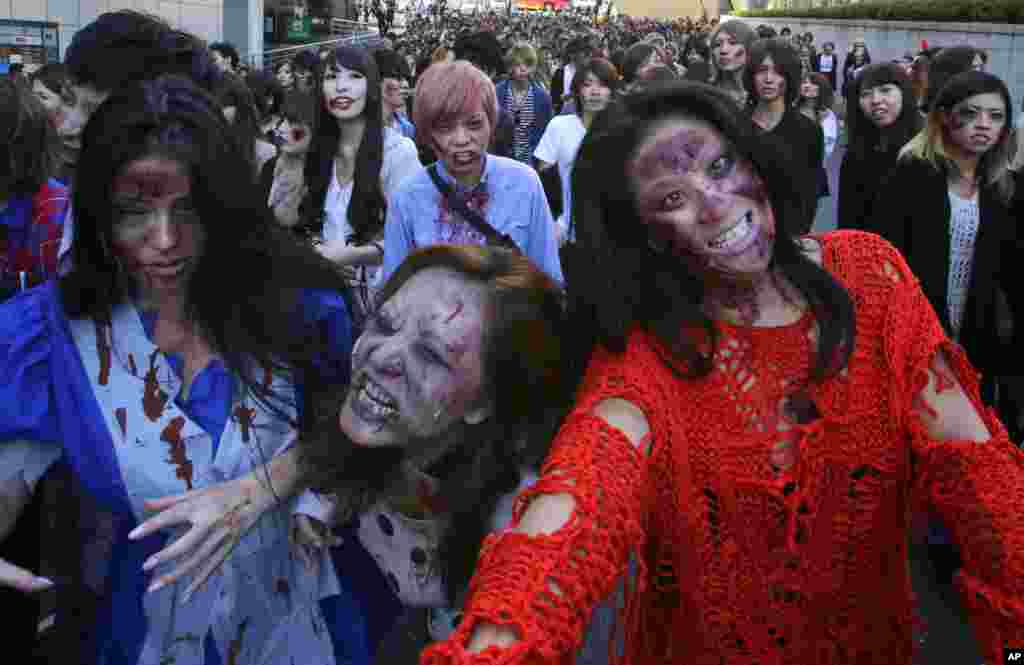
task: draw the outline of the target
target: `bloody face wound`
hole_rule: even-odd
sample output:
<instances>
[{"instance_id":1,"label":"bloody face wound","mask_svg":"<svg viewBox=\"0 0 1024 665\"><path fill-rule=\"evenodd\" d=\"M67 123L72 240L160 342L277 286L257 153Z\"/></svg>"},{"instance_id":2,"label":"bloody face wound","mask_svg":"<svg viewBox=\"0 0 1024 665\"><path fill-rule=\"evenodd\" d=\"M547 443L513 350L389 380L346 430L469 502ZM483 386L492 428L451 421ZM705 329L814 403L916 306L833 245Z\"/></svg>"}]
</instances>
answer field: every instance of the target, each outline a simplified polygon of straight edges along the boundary
<instances>
[{"instance_id":1,"label":"bloody face wound","mask_svg":"<svg viewBox=\"0 0 1024 665\"><path fill-rule=\"evenodd\" d=\"M747 282L765 274L771 261L775 234L775 220L764 184L749 161L740 157L715 128L701 120L679 116L657 126L640 146L627 166L641 221L647 226L653 244L677 255L711 282L726 280Z\"/></svg>"}]
</instances>

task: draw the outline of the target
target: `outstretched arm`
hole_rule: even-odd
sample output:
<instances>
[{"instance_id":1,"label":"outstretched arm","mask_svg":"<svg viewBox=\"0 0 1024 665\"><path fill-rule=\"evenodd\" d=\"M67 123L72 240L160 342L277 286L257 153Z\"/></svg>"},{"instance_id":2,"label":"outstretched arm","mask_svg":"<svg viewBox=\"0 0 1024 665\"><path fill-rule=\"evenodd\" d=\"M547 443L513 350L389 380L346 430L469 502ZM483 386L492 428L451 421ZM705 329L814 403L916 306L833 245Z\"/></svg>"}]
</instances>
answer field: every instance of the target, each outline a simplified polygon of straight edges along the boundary
<instances>
[{"instance_id":1,"label":"outstretched arm","mask_svg":"<svg viewBox=\"0 0 1024 665\"><path fill-rule=\"evenodd\" d=\"M579 647L592 608L610 593L619 577L625 573L630 556L640 551L642 541L641 518L647 445L649 440L648 423L640 409L625 400L612 399L599 403L592 413L576 413L568 419L557 439L539 481L520 497L512 529L487 539L474 577L463 621L453 638L426 651L422 663L433 665L446 663L541 662L558 663Z\"/></svg>"}]
</instances>

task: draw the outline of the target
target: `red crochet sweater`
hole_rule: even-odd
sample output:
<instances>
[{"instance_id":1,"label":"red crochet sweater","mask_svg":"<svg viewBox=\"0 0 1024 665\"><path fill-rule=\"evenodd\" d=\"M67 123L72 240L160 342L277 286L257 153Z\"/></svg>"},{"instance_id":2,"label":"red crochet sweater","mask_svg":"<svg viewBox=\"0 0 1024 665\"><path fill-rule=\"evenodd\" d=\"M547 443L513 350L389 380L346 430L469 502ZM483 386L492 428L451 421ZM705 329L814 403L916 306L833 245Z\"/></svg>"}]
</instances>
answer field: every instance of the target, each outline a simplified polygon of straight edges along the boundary
<instances>
[{"instance_id":1,"label":"red crochet sweater","mask_svg":"<svg viewBox=\"0 0 1024 665\"><path fill-rule=\"evenodd\" d=\"M1002 645L1024 646L1024 531L1019 511L1024 502L1024 458L989 411L979 408L994 437L986 443L929 439L915 398L928 382L930 361L941 347L973 402L980 405L977 376L959 350L949 342L903 258L876 235L841 231L822 237L824 266L848 288L856 305L857 331L853 354L841 375L809 388L811 420L801 426L781 404L808 375L813 356L813 317L780 328L740 328L723 324L715 371L700 380L680 380L659 360L652 335L635 330L624 354L594 354L576 406L555 440L540 481L519 499L515 526L531 498L542 493L570 493L576 501L571 522L552 535L534 537L505 531L486 540L462 623L452 638L425 651L423 664L570 663L594 605L608 595L633 558L637 572L619 622L625 638L625 663L754 665L905 664L912 662L912 599L907 564L907 536L912 509L928 506L944 518L962 551L964 570L960 580L987 662L1002 663ZM618 397L636 404L649 420L653 447L646 457L619 432L591 413L596 403ZM463 649L475 625L484 622L513 626L521 639L511 647L470 655Z\"/></svg>"}]
</instances>

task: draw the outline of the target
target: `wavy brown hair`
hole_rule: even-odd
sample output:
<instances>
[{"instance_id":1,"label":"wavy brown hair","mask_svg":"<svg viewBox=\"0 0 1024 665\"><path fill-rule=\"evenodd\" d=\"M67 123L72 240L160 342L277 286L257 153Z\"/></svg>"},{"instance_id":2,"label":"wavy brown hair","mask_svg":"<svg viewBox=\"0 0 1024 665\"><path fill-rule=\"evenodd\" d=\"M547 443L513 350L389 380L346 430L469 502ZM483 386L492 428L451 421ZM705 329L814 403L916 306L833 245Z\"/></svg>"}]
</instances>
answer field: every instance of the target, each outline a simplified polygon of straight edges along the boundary
<instances>
[{"instance_id":1,"label":"wavy brown hair","mask_svg":"<svg viewBox=\"0 0 1024 665\"><path fill-rule=\"evenodd\" d=\"M491 416L479 425L457 424L433 440L409 441L401 452L356 447L338 427L337 415L344 391L321 411L321 424L314 435L300 442L301 467L315 490L337 494L353 502L357 511L365 508L395 487L404 461L438 479L441 504L451 507L440 549L445 585L451 600L468 585L484 535L500 498L517 487L522 467L537 466L546 455L549 442L570 401L575 380L563 361L568 345L562 295L558 286L524 256L498 247L435 245L411 253L385 284L377 300L378 307L389 300L413 275L430 268L446 268L485 288L487 301L482 354L485 398L492 404ZM369 471L354 478L350 471L354 459Z\"/></svg>"}]
</instances>

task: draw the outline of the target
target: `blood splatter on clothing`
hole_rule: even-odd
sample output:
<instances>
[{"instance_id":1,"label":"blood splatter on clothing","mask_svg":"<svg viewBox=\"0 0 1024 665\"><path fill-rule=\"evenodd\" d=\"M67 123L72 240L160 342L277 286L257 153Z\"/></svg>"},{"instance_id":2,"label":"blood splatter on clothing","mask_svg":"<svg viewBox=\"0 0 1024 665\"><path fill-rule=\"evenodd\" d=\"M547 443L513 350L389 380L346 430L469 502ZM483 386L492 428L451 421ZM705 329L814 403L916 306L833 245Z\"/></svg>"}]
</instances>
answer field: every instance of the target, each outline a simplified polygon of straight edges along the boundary
<instances>
[{"instance_id":1,"label":"blood splatter on clothing","mask_svg":"<svg viewBox=\"0 0 1024 665\"><path fill-rule=\"evenodd\" d=\"M243 402L234 409L233 414L239 424L243 443L249 443L250 439L250 431L256 411L252 408L247 407Z\"/></svg>"},{"instance_id":2,"label":"blood splatter on clothing","mask_svg":"<svg viewBox=\"0 0 1024 665\"><path fill-rule=\"evenodd\" d=\"M121 430L122 436L126 436L127 424L127 413L125 407L120 407L115 410L115 416Z\"/></svg>"},{"instance_id":3,"label":"blood splatter on clothing","mask_svg":"<svg viewBox=\"0 0 1024 665\"><path fill-rule=\"evenodd\" d=\"M149 368L145 376L145 381L144 394L142 402L143 409L146 416L150 421L155 422L162 416L168 399L167 395L161 388L157 376L157 369L156 362L159 351L157 350L151 354L149 361Z\"/></svg>"},{"instance_id":4,"label":"blood splatter on clothing","mask_svg":"<svg viewBox=\"0 0 1024 665\"><path fill-rule=\"evenodd\" d=\"M110 342L108 338L109 329L109 325L96 319L95 323L96 331L96 347L100 362L100 367L98 377L98 381L99 385L104 386L108 385L109 381L112 358Z\"/></svg>"},{"instance_id":5,"label":"blood splatter on clothing","mask_svg":"<svg viewBox=\"0 0 1024 665\"><path fill-rule=\"evenodd\" d=\"M438 243L451 244L472 244L481 245L486 244L486 238L458 215L451 207L447 197L442 197L437 224ZM486 213L489 196L488 192L479 190L466 197L466 206L486 220Z\"/></svg>"},{"instance_id":6,"label":"blood splatter on clothing","mask_svg":"<svg viewBox=\"0 0 1024 665\"><path fill-rule=\"evenodd\" d=\"M184 416L177 416L165 427L160 436L160 440L169 444L169 456L167 462L176 466L176 477L185 481L188 490L193 490L193 463L187 456L186 448L181 436L181 431L186 421Z\"/></svg>"}]
</instances>

